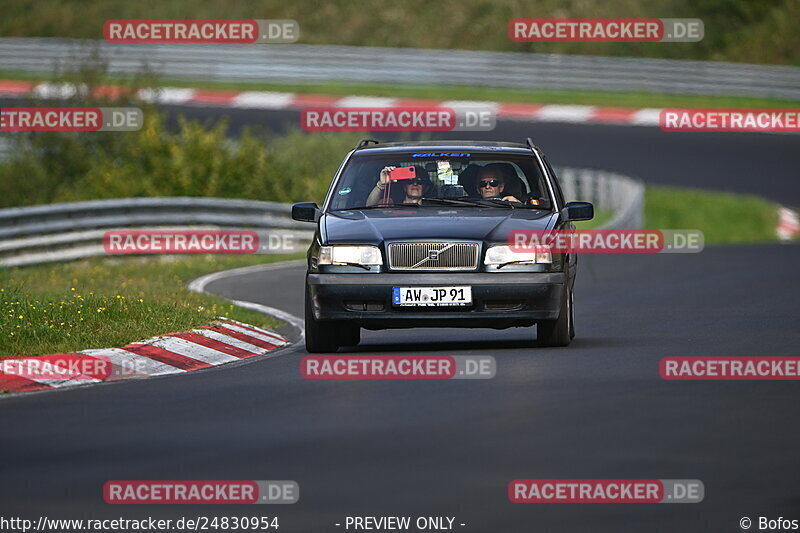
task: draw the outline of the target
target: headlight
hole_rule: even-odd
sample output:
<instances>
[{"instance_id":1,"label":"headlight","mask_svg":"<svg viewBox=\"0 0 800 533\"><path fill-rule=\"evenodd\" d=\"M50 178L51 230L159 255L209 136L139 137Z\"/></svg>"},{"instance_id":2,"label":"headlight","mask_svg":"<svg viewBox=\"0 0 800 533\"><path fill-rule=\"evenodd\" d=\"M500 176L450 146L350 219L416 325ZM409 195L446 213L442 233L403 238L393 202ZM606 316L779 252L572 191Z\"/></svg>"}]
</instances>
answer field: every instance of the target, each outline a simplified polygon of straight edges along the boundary
<instances>
[{"instance_id":1,"label":"headlight","mask_svg":"<svg viewBox=\"0 0 800 533\"><path fill-rule=\"evenodd\" d=\"M522 264L552 263L552 255L550 249L547 245L535 245L524 251L519 252L513 251L511 247L507 245L496 245L488 248L485 255L484 264L489 265Z\"/></svg>"},{"instance_id":2,"label":"headlight","mask_svg":"<svg viewBox=\"0 0 800 533\"><path fill-rule=\"evenodd\" d=\"M370 265L383 265L382 256L379 247L371 246L334 245L336 246L321 246L320 251L318 264L323 265L345 265L349 264Z\"/></svg>"}]
</instances>

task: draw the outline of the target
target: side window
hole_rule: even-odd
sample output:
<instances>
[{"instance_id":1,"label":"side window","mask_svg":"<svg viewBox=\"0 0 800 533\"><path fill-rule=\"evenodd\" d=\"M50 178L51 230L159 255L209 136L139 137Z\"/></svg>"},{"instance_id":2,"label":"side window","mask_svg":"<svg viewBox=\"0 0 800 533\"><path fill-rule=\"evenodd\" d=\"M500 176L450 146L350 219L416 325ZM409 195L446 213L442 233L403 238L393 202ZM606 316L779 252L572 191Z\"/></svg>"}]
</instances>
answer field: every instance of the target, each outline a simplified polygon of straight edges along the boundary
<instances>
[{"instance_id":1,"label":"side window","mask_svg":"<svg viewBox=\"0 0 800 533\"><path fill-rule=\"evenodd\" d=\"M512 165L515 175L520 183L522 189L520 192L524 195L529 193L532 191L532 187L527 176L525 174L524 170L521 169L518 164L512 162Z\"/></svg>"},{"instance_id":2,"label":"side window","mask_svg":"<svg viewBox=\"0 0 800 533\"><path fill-rule=\"evenodd\" d=\"M547 159L542 155L542 158L547 168L548 172L553 178L553 184L554 190L558 203L562 206L566 204L563 194L557 177L555 172Z\"/></svg>"}]
</instances>

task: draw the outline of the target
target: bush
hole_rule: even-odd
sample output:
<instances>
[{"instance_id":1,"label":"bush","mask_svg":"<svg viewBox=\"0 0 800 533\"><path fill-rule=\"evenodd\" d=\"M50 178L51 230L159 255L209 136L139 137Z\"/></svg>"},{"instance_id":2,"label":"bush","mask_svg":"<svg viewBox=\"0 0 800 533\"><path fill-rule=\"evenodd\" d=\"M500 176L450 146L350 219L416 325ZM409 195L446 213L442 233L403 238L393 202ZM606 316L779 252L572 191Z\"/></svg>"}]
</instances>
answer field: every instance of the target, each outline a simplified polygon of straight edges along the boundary
<instances>
[{"instance_id":1,"label":"bush","mask_svg":"<svg viewBox=\"0 0 800 533\"><path fill-rule=\"evenodd\" d=\"M2 207L105 198L159 196L203 196L283 201L321 200L343 156L360 137L354 134L310 134L294 130L285 137L270 139L245 131L235 143L227 135L227 121L223 119L209 126L179 117L174 132L167 129L165 116L152 107L138 103L144 108L145 124L138 132L99 132L77 133L51 132L17 134L12 139L14 154L10 160L0 165L0 185L5 192L0 201ZM99 105L94 102L71 103L69 105Z\"/></svg>"}]
</instances>

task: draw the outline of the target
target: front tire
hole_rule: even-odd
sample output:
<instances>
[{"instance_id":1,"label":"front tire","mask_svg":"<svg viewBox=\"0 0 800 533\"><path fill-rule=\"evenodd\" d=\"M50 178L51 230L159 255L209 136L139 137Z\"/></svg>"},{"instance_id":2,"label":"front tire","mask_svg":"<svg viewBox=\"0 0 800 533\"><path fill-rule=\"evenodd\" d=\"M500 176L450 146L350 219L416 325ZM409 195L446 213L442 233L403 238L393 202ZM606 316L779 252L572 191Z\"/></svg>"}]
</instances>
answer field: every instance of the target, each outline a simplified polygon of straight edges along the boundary
<instances>
[{"instance_id":1,"label":"front tire","mask_svg":"<svg viewBox=\"0 0 800 533\"><path fill-rule=\"evenodd\" d=\"M338 335L336 323L332 321L320 321L314 318L309 291L306 287L305 310L305 342L306 350L310 353L323 353L336 352L339 346L337 341Z\"/></svg>"},{"instance_id":2,"label":"front tire","mask_svg":"<svg viewBox=\"0 0 800 533\"><path fill-rule=\"evenodd\" d=\"M537 326L537 341L540 346L549 347L559 347L568 346L574 336L574 315L572 291L567 284L563 292L561 309L557 319L540 321Z\"/></svg>"},{"instance_id":3,"label":"front tire","mask_svg":"<svg viewBox=\"0 0 800 533\"><path fill-rule=\"evenodd\" d=\"M344 324L339 324L338 328L339 340L340 346L357 346L360 342L361 327Z\"/></svg>"},{"instance_id":4,"label":"front tire","mask_svg":"<svg viewBox=\"0 0 800 533\"><path fill-rule=\"evenodd\" d=\"M570 292L570 339L574 339L575 335L575 318L574 295L574 288Z\"/></svg>"}]
</instances>

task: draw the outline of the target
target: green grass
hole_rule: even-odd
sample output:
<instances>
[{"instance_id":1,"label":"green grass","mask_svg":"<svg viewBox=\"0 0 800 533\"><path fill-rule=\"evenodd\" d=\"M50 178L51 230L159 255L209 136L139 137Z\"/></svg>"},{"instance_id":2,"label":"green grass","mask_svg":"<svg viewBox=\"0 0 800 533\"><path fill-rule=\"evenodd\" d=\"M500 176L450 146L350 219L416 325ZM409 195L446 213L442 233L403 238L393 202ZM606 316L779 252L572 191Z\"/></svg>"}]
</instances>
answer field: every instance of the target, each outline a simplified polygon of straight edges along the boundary
<instances>
[{"instance_id":1,"label":"green grass","mask_svg":"<svg viewBox=\"0 0 800 533\"><path fill-rule=\"evenodd\" d=\"M614 214L612 211L595 210L594 219L587 221L577 221L574 223L577 229L582 230L591 229L595 229L601 226L611 220Z\"/></svg>"},{"instance_id":2,"label":"green grass","mask_svg":"<svg viewBox=\"0 0 800 533\"><path fill-rule=\"evenodd\" d=\"M422 48L463 49L715 60L765 63L800 64L800 33L796 29L800 17L800 3L795 0L712 0L701 2L694 0L544 0L529 3L518 0L405 0L401 2L375 2L371 0L340 0L312 1L250 0L246 2L215 0L126 1L122 0L3 0L0 34L5 37L28 36L50 36L101 39L103 22L109 19L216 19L295 19L300 25L300 43ZM628 18L651 17L698 18L704 21L705 35L702 41L694 43L517 43L508 38L507 27L510 18L624 17Z\"/></svg>"},{"instance_id":3,"label":"green grass","mask_svg":"<svg viewBox=\"0 0 800 533\"><path fill-rule=\"evenodd\" d=\"M472 100L514 103L576 105L590 105L614 107L737 108L792 108L798 105L798 100L761 98L684 95L632 92L514 89L453 85L421 85L349 84L332 82L305 84L242 82L218 82L203 80L160 78L157 83L163 87L178 87L241 91L273 91L303 94L352 95L447 100ZM0 79L30 81L49 81L53 76L32 73L0 70ZM128 80L122 77L104 76L103 81L109 84L123 84Z\"/></svg>"},{"instance_id":4,"label":"green grass","mask_svg":"<svg viewBox=\"0 0 800 533\"><path fill-rule=\"evenodd\" d=\"M99 258L74 262L0 270L0 359L5 355L35 355L120 346L161 334L184 331L207 324L216 317L223 316L266 328L279 326L281 322L257 312L239 308L218 297L191 292L185 288L186 283L197 276L230 268L296 258L300 255L257 255L253 256L166 256L155 258Z\"/></svg>"},{"instance_id":5,"label":"green grass","mask_svg":"<svg viewBox=\"0 0 800 533\"><path fill-rule=\"evenodd\" d=\"M662 230L677 229L698 229L704 231L704 239L706 245L721 244L770 242L778 240L775 230L777 223L777 205L756 196L735 194L722 192L658 186L647 186L645 193L645 228ZM598 228L609 221L613 216L613 212L605 211L596 211L593 220L575 222L576 227L581 230Z\"/></svg>"},{"instance_id":6,"label":"green grass","mask_svg":"<svg viewBox=\"0 0 800 533\"><path fill-rule=\"evenodd\" d=\"M705 244L722 244L768 242L778 240L775 231L777 223L777 205L756 196L689 189L654 186L647 186L645 196L645 228L650 229L698 229L704 232Z\"/></svg>"}]
</instances>

